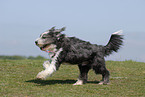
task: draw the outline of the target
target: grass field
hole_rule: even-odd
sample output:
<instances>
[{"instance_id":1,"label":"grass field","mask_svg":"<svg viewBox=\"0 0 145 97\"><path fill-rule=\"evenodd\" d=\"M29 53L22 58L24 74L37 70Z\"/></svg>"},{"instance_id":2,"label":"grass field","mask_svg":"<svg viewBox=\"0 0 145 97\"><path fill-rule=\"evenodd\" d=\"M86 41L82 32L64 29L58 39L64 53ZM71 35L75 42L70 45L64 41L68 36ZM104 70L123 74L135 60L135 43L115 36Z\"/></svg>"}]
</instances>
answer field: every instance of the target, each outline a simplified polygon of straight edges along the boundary
<instances>
[{"instance_id":1,"label":"grass field","mask_svg":"<svg viewBox=\"0 0 145 97\"><path fill-rule=\"evenodd\" d=\"M107 61L106 63L109 70L111 74L110 79L110 84L108 85L101 85L97 84L100 79L101 81L101 76L99 75L95 75L93 71L90 71L89 74L88 83L84 85L80 86L74 86L71 84L75 83L79 73L78 69L76 65L62 65L59 70L50 77L43 81L37 80L35 78L38 72L42 70L43 69L42 64L44 60L0 60L0 97L52 97L50 96L57 97L145 97L145 63L130 61L124 61L120 62L116 61Z\"/></svg>"}]
</instances>

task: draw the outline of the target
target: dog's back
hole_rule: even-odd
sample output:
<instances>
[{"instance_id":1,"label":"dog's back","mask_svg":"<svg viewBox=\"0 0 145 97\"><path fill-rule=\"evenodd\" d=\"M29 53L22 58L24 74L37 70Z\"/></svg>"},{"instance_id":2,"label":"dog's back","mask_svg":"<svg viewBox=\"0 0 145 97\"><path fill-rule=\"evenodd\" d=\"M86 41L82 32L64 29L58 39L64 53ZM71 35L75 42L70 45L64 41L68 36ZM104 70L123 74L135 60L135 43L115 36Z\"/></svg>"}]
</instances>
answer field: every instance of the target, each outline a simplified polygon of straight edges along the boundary
<instances>
[{"instance_id":1,"label":"dog's back","mask_svg":"<svg viewBox=\"0 0 145 97\"><path fill-rule=\"evenodd\" d=\"M112 34L110 39L107 45L106 46L94 44L92 44L89 42L84 41L75 37L67 37L65 42L62 48L64 48L62 49L68 53L65 53L65 61L73 64L77 64L81 63L85 61L89 61L93 59L96 56L98 56L102 58L105 56L109 55L113 52L117 52L121 45L122 45L123 41L122 42L123 38L122 35L119 34L119 31L118 33Z\"/></svg>"}]
</instances>

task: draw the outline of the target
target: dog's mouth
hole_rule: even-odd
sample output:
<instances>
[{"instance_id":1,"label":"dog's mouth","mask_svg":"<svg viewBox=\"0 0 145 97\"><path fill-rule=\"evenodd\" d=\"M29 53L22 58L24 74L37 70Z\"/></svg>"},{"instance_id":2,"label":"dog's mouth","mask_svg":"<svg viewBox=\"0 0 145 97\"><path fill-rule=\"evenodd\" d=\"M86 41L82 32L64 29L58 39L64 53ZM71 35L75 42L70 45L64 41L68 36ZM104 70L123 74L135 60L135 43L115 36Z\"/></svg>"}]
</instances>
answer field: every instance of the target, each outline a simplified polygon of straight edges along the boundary
<instances>
[{"instance_id":1,"label":"dog's mouth","mask_svg":"<svg viewBox=\"0 0 145 97\"><path fill-rule=\"evenodd\" d=\"M50 45L52 44L46 44L43 46L39 48L43 51L44 51L48 50Z\"/></svg>"}]
</instances>

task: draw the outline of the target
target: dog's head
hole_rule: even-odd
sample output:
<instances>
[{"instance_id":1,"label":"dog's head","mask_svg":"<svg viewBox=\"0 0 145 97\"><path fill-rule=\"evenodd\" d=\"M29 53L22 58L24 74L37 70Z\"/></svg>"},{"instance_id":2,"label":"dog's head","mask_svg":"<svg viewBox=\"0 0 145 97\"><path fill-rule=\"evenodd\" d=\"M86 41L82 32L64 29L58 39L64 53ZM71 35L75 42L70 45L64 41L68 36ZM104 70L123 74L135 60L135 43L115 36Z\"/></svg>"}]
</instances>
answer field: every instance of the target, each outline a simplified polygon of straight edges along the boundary
<instances>
[{"instance_id":1,"label":"dog's head","mask_svg":"<svg viewBox=\"0 0 145 97\"><path fill-rule=\"evenodd\" d=\"M64 34L60 33L65 30L65 27L64 27L60 29L55 29L55 27L52 27L52 28L45 32L41 34L39 38L38 39L37 38L35 42L38 47L42 50L44 51L49 50L51 50L57 46L55 45L58 40L59 40L62 35L64 35Z\"/></svg>"}]
</instances>

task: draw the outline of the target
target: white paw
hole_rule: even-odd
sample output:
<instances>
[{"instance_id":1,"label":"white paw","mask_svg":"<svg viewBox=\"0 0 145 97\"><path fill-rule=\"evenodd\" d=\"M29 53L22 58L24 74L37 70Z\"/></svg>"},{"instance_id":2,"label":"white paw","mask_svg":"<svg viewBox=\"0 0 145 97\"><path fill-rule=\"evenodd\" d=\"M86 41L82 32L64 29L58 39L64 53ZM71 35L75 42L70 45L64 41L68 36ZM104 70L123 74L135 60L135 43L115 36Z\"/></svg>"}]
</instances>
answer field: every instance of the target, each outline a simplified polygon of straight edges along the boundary
<instances>
[{"instance_id":1,"label":"white paw","mask_svg":"<svg viewBox=\"0 0 145 97\"><path fill-rule=\"evenodd\" d=\"M36 78L41 80L45 80L47 76L45 71L42 71L38 73L36 77Z\"/></svg>"},{"instance_id":2,"label":"white paw","mask_svg":"<svg viewBox=\"0 0 145 97\"><path fill-rule=\"evenodd\" d=\"M105 83L102 81L100 81L99 85L106 85L110 83Z\"/></svg>"},{"instance_id":3,"label":"white paw","mask_svg":"<svg viewBox=\"0 0 145 97\"><path fill-rule=\"evenodd\" d=\"M83 80L79 80L74 84L72 85L83 85Z\"/></svg>"},{"instance_id":4,"label":"white paw","mask_svg":"<svg viewBox=\"0 0 145 97\"><path fill-rule=\"evenodd\" d=\"M102 85L105 83L102 81L101 81L97 84Z\"/></svg>"}]
</instances>

